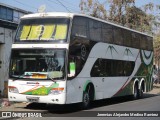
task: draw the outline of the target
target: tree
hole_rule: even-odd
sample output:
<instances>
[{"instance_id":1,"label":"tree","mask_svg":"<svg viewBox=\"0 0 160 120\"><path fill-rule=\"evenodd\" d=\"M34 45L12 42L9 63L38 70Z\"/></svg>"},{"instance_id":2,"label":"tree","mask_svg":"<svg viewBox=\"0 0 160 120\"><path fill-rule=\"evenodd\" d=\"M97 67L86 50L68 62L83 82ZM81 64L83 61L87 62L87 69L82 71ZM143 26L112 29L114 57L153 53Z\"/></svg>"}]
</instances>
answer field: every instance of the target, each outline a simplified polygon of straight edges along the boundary
<instances>
[{"instance_id":1,"label":"tree","mask_svg":"<svg viewBox=\"0 0 160 120\"><path fill-rule=\"evenodd\" d=\"M155 35L153 44L154 46L154 59L155 65L156 63L159 67L160 53L160 30L159 33L158 33Z\"/></svg>"},{"instance_id":2,"label":"tree","mask_svg":"<svg viewBox=\"0 0 160 120\"><path fill-rule=\"evenodd\" d=\"M107 15L107 12L103 4L101 4L96 0L81 0L80 4L80 8L82 13L85 14L95 17L103 19L106 19Z\"/></svg>"},{"instance_id":3,"label":"tree","mask_svg":"<svg viewBox=\"0 0 160 120\"><path fill-rule=\"evenodd\" d=\"M103 3L101 3L97 0L81 0L80 5L81 11L86 14L89 15L109 21L137 30L143 32L152 33L153 26L153 22L156 26L158 25L155 21L155 15L153 14L152 13L156 6L160 11L160 5L155 6L153 3L149 3L145 5L141 8L136 7L135 4L135 0L105 0L105 2ZM106 6L108 6L108 10L107 8Z\"/></svg>"},{"instance_id":4,"label":"tree","mask_svg":"<svg viewBox=\"0 0 160 120\"><path fill-rule=\"evenodd\" d=\"M103 3L101 3L97 0L81 0L80 6L82 13L89 15L109 21L125 26L129 28L133 29L150 34L155 36L154 39L154 47L155 63L158 63L159 66L160 54L160 5L154 5L154 4L150 2L151 3L146 4L140 8L136 7L135 4L135 0L105 0L105 2Z\"/></svg>"},{"instance_id":5,"label":"tree","mask_svg":"<svg viewBox=\"0 0 160 120\"><path fill-rule=\"evenodd\" d=\"M109 19L115 22L120 24L125 25L127 21L127 16L126 16L128 13L129 8L133 7L135 4L135 0L110 0L109 2L110 6L109 15Z\"/></svg>"}]
</instances>

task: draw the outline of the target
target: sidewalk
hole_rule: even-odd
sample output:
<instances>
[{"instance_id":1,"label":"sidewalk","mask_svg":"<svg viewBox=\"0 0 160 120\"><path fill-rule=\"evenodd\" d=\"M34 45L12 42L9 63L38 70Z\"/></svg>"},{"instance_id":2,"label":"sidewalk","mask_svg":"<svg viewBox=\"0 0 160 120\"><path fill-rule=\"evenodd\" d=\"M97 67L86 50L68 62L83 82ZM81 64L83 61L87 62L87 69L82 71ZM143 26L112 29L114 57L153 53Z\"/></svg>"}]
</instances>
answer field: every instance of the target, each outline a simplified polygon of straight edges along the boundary
<instances>
[{"instance_id":1,"label":"sidewalk","mask_svg":"<svg viewBox=\"0 0 160 120\"><path fill-rule=\"evenodd\" d=\"M22 103L9 102L7 98L2 98L4 99L0 99L0 111L28 111L32 112L37 111L42 111L43 112L47 110L44 109L33 109L25 108L29 103L22 102ZM156 94L160 95L160 84L154 84L153 86L153 90L147 93L148 94L153 94L158 95Z\"/></svg>"},{"instance_id":2,"label":"sidewalk","mask_svg":"<svg viewBox=\"0 0 160 120\"><path fill-rule=\"evenodd\" d=\"M29 105L31 103L21 102L9 102L7 98L3 98L1 99L0 100L0 111L10 111L8 112L17 111L24 111L25 112L26 111L31 112L38 111L42 111L43 112L47 110L42 109L32 109L26 108L28 104Z\"/></svg>"},{"instance_id":3,"label":"sidewalk","mask_svg":"<svg viewBox=\"0 0 160 120\"><path fill-rule=\"evenodd\" d=\"M153 90L147 93L152 94L159 94L160 96L160 84L153 84Z\"/></svg>"}]
</instances>

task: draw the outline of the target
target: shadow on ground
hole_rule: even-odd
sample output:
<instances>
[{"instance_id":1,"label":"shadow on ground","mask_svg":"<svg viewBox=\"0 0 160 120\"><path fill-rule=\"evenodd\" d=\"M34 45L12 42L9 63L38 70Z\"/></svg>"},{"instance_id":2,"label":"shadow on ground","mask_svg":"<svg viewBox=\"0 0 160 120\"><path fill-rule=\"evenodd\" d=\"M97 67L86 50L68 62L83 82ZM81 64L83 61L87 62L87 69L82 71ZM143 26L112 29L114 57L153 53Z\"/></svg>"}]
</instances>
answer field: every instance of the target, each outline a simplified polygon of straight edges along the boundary
<instances>
[{"instance_id":1,"label":"shadow on ground","mask_svg":"<svg viewBox=\"0 0 160 120\"><path fill-rule=\"evenodd\" d=\"M76 104L60 105L53 105L49 104L49 105L37 103L32 103L28 105L24 108L26 109L30 109L34 110L32 109L39 111L37 110L42 110L46 111L46 113L54 114L58 116L58 115L60 116L64 114L76 113L81 111L83 111L79 108L80 104ZM112 98L101 100L94 101L89 109L90 110L94 109L92 108L97 108L111 105L116 104L132 101L133 101L132 97L130 96L126 96L124 97ZM157 96L158 95L152 94L144 94L144 98L142 99L146 99Z\"/></svg>"}]
</instances>

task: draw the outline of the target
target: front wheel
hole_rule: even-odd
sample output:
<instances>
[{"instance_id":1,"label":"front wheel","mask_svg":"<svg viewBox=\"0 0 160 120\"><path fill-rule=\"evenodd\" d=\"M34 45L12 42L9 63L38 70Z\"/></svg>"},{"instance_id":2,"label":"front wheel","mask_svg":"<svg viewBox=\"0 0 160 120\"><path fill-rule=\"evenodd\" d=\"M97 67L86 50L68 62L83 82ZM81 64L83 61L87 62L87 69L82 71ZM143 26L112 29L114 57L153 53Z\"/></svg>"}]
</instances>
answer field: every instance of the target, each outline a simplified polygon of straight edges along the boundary
<instances>
[{"instance_id":1,"label":"front wheel","mask_svg":"<svg viewBox=\"0 0 160 120\"><path fill-rule=\"evenodd\" d=\"M90 105L91 100L90 102L90 96L88 91L85 91L83 94L83 98L81 106L82 109L88 109Z\"/></svg>"}]
</instances>

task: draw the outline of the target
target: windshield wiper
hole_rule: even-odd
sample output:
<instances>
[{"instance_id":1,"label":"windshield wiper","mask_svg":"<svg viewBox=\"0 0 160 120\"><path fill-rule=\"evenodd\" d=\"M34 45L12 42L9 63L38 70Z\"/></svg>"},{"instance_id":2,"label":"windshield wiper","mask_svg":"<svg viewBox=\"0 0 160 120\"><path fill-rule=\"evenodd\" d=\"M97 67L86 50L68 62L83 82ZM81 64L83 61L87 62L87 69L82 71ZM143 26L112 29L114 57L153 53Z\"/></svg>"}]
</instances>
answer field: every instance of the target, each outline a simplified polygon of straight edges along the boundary
<instances>
[{"instance_id":1,"label":"windshield wiper","mask_svg":"<svg viewBox=\"0 0 160 120\"><path fill-rule=\"evenodd\" d=\"M15 78L15 79L12 80L17 80L21 78L24 78L26 76L33 76L31 75L27 75L29 74L26 75L22 74L17 76L13 75L11 76Z\"/></svg>"}]
</instances>

